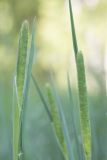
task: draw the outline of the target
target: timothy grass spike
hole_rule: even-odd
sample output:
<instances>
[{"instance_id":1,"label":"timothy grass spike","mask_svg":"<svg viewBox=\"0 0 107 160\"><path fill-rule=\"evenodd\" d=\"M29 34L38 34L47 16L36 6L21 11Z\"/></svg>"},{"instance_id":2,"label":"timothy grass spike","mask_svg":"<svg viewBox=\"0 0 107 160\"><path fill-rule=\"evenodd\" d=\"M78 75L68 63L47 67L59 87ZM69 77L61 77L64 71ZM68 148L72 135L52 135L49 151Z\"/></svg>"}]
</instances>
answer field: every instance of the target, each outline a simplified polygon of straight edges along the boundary
<instances>
[{"instance_id":1,"label":"timothy grass spike","mask_svg":"<svg viewBox=\"0 0 107 160\"><path fill-rule=\"evenodd\" d=\"M20 160L21 160L25 159L23 149L24 133L25 127L24 129L25 124L24 126L25 122L25 117L27 105L28 99L29 88L31 76L33 62L35 50L35 19L34 19L32 27L31 42L31 44L28 57L26 67L25 81L23 95L23 103L21 112L20 117L21 124L20 125L20 135L19 140L20 138L21 146L19 143L19 148L20 146L19 150Z\"/></svg>"},{"instance_id":2,"label":"timothy grass spike","mask_svg":"<svg viewBox=\"0 0 107 160\"><path fill-rule=\"evenodd\" d=\"M24 88L25 78L26 63L27 57L28 41L28 29L29 31L28 27L29 29L28 25L29 26L27 21L25 21L22 25L19 37L19 41L18 56L17 64L16 77L16 81L17 91L18 97L19 107L23 106L22 105L22 101L24 100L22 100Z\"/></svg>"},{"instance_id":3,"label":"timothy grass spike","mask_svg":"<svg viewBox=\"0 0 107 160\"><path fill-rule=\"evenodd\" d=\"M56 136L59 143L60 148L65 158L65 160L69 160L68 155L67 148L65 142L63 133L61 124L60 119L58 112L58 109L55 102L54 97L53 97L51 88L49 84L47 84L46 87L47 92L48 100L50 107L51 113L53 120L53 125Z\"/></svg>"},{"instance_id":4,"label":"timothy grass spike","mask_svg":"<svg viewBox=\"0 0 107 160\"><path fill-rule=\"evenodd\" d=\"M86 81L85 70L84 63L83 54L79 51L77 55L77 72L78 82L79 98L80 110L81 126L82 131L83 143L84 148L85 152L86 160L90 160L91 158L91 130L90 126L89 113L88 105L87 92Z\"/></svg>"},{"instance_id":5,"label":"timothy grass spike","mask_svg":"<svg viewBox=\"0 0 107 160\"><path fill-rule=\"evenodd\" d=\"M57 103L59 118L60 116L61 122L60 120L62 128L64 136L65 142L67 147L67 151L69 158L69 160L75 160L74 156L73 147L71 141L72 141L70 137L68 126L66 119L65 114L63 110L63 106L59 95L58 93L58 89L56 88L56 84L53 78L53 74L51 74L51 78L52 88L54 90L52 90L55 97L56 103Z\"/></svg>"},{"instance_id":6,"label":"timothy grass spike","mask_svg":"<svg viewBox=\"0 0 107 160\"><path fill-rule=\"evenodd\" d=\"M18 138L20 137L21 118L21 113L23 102L23 96L25 80L25 75L26 65L27 57L28 41L28 36L29 26L27 21L25 21L22 25L21 30L19 35L19 39L18 54L17 66L16 71L16 75L15 84L17 96L17 104L16 106L12 106L14 107L13 112L14 110L13 117L13 158L14 160L18 160L19 158L19 153L22 153L22 139Z\"/></svg>"},{"instance_id":7,"label":"timothy grass spike","mask_svg":"<svg viewBox=\"0 0 107 160\"><path fill-rule=\"evenodd\" d=\"M36 23L36 19L34 19L33 22L32 29L31 38L31 42L28 58L28 63L26 67L26 80L24 94L24 103L28 102L27 101L27 99L26 99L28 96L29 85L32 73L32 68L33 62L35 51L35 36L36 32L35 27ZM24 104L25 106L27 105L25 104Z\"/></svg>"}]
</instances>

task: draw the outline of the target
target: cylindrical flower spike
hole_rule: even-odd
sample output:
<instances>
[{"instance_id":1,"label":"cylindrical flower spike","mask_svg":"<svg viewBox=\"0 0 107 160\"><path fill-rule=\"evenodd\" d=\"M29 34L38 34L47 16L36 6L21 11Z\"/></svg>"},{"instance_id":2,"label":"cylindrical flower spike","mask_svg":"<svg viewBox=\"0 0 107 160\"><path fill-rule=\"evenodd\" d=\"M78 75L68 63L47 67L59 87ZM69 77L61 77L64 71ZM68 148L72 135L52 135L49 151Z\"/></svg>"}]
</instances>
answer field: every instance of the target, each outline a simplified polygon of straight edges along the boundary
<instances>
[{"instance_id":1,"label":"cylindrical flower spike","mask_svg":"<svg viewBox=\"0 0 107 160\"><path fill-rule=\"evenodd\" d=\"M53 96L51 88L49 84L47 84L46 87L47 92L48 100L50 107L50 111L52 116L53 122L52 120L53 125L52 123L55 132L58 143L63 154L65 158L65 160L68 160L69 159L68 156L67 148L65 143L64 136L61 124L59 115L57 105L56 107L56 103Z\"/></svg>"},{"instance_id":2,"label":"cylindrical flower spike","mask_svg":"<svg viewBox=\"0 0 107 160\"><path fill-rule=\"evenodd\" d=\"M27 21L25 21L22 25L19 36L19 40L18 53L17 66L16 71L16 75L15 84L17 96L17 106L12 106L14 107L13 112L14 110L13 115L13 159L15 160L19 160L20 156L19 157L19 152L22 152L22 139L18 138L20 137L20 133L21 117L20 119L22 107L24 97L23 96L25 81L25 75L26 69L27 57L28 41L28 35L29 29L29 25Z\"/></svg>"},{"instance_id":3,"label":"cylindrical flower spike","mask_svg":"<svg viewBox=\"0 0 107 160\"><path fill-rule=\"evenodd\" d=\"M90 160L91 158L91 128L90 126L89 111L88 105L87 92L86 80L85 71L84 62L83 55L80 50L77 55L77 71L78 83L79 97L80 113L81 130L82 132L83 143L85 154L86 160Z\"/></svg>"}]
</instances>

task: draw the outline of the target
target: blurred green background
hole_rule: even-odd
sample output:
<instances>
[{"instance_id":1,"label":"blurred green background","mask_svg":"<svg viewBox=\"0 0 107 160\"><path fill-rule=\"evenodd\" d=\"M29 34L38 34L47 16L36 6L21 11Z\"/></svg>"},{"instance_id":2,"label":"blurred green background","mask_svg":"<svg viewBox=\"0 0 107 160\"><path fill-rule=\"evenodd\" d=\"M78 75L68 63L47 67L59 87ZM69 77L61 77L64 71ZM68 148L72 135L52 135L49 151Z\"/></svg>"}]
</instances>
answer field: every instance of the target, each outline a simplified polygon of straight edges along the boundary
<instances>
[{"instance_id":1,"label":"blurred green background","mask_svg":"<svg viewBox=\"0 0 107 160\"><path fill-rule=\"evenodd\" d=\"M14 78L17 58L18 34L23 20L27 19L31 24L34 17L36 16L37 23L36 28L36 38L35 38L37 54L34 60L33 72L39 81L42 88L49 79L50 71L54 72L55 81L59 87L59 91L64 102L64 106L65 112L68 117L67 102L66 104L67 99L66 74L68 70L71 74L72 86L74 93L74 98L77 93L75 65L71 36L69 15L68 4L68 0L52 0L48 1L42 0L0 0L0 160L12 160L12 101L13 76ZM107 69L107 0L72 0L75 23L79 47L84 53L87 75L87 82L89 94L91 112L95 121L95 125L96 137L98 145L96 148L98 155L97 160L107 160L107 154L106 150L107 146L107 99L106 95ZM63 159L56 143L55 142L55 138L50 125L49 126L49 121L41 102L31 81L31 84L29 102L26 112L26 120L27 118L25 137L25 146L26 160L37 160L46 158L48 160ZM69 124L71 118L67 118Z\"/></svg>"}]
</instances>

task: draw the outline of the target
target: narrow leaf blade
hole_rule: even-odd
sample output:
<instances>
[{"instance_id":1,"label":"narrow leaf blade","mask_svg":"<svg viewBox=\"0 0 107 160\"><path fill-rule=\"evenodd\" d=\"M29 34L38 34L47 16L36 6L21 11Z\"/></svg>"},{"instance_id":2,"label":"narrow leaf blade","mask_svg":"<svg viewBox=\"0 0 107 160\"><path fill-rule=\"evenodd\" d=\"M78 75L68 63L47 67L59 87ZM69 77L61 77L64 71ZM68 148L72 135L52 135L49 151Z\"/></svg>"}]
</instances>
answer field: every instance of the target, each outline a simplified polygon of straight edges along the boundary
<instances>
[{"instance_id":1,"label":"narrow leaf blade","mask_svg":"<svg viewBox=\"0 0 107 160\"><path fill-rule=\"evenodd\" d=\"M50 120L53 121L52 118L52 116L49 110L48 105L42 92L40 88L38 83L32 73L32 78L35 88L36 88L42 102L48 115Z\"/></svg>"},{"instance_id":2,"label":"narrow leaf blade","mask_svg":"<svg viewBox=\"0 0 107 160\"><path fill-rule=\"evenodd\" d=\"M71 28L73 41L73 45L75 56L75 58L78 52L78 47L76 35L74 22L73 13L72 9L71 0L69 0L69 8L70 16Z\"/></svg>"},{"instance_id":3,"label":"narrow leaf blade","mask_svg":"<svg viewBox=\"0 0 107 160\"><path fill-rule=\"evenodd\" d=\"M77 117L79 112L77 114L77 106L74 104L72 95L72 91L70 83L70 79L69 74L67 75L68 89L69 99L71 111L72 124L71 124L73 132L73 137L72 138L74 139L75 143L76 150L76 154L78 158L79 159L83 159L84 160L83 148L81 143L80 142L80 136L77 134L79 134L77 129L77 125L76 121L78 121ZM76 114L75 112L76 110Z\"/></svg>"}]
</instances>

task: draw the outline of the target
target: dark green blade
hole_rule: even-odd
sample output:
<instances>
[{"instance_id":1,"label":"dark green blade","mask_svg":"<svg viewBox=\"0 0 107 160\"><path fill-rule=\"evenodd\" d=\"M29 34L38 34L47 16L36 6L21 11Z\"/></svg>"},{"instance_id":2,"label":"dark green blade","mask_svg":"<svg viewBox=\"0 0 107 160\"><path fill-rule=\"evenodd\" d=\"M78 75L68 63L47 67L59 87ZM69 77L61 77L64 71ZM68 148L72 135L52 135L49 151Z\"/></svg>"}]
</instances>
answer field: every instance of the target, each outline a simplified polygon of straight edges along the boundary
<instances>
[{"instance_id":1,"label":"dark green blade","mask_svg":"<svg viewBox=\"0 0 107 160\"><path fill-rule=\"evenodd\" d=\"M48 108L48 105L42 92L39 86L39 85L33 75L32 74L32 78L35 88L36 88L42 102L49 117L51 121L53 121L52 118L52 116Z\"/></svg>"},{"instance_id":2,"label":"dark green blade","mask_svg":"<svg viewBox=\"0 0 107 160\"><path fill-rule=\"evenodd\" d=\"M70 16L71 28L73 41L73 45L75 56L75 58L78 52L78 47L76 35L74 22L73 13L72 9L71 0L69 0L69 8Z\"/></svg>"}]
</instances>

